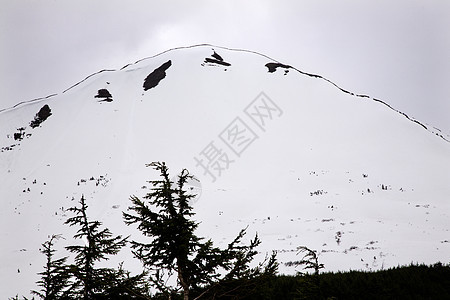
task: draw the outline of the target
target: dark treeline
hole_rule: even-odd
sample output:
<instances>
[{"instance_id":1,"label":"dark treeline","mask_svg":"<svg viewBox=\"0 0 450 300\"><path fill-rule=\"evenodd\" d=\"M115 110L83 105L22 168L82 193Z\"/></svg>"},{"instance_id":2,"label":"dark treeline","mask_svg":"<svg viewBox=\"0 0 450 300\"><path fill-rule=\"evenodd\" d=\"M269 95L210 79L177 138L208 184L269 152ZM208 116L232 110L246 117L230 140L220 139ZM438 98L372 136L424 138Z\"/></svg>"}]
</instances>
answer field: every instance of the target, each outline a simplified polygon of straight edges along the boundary
<instances>
[{"instance_id":1,"label":"dark treeline","mask_svg":"<svg viewBox=\"0 0 450 300\"><path fill-rule=\"evenodd\" d=\"M368 272L364 271L332 272L315 275L304 274L295 276L280 275L274 276L263 286L252 295L243 299L341 299L450 299L450 266L438 263L430 266L424 265L413 265L397 267L385 270Z\"/></svg>"},{"instance_id":2,"label":"dark treeline","mask_svg":"<svg viewBox=\"0 0 450 300\"><path fill-rule=\"evenodd\" d=\"M324 299L328 300L347 299L450 299L450 266L438 263L430 266L424 265L414 265L404 266L373 272L355 271L331 273L325 273L317 275L299 275L295 276L281 275L275 275L265 279L256 288L253 283L251 289L240 295L242 291L230 292L232 286L236 287L241 286L245 287L245 282L237 280L224 285L221 292L218 288L215 295L206 294L200 299L244 299L249 300L272 299ZM168 299L162 295L155 295L146 299ZM171 299L184 299L181 295L174 295ZM196 291L192 296L199 296L202 291ZM22 299L18 297L11 299Z\"/></svg>"},{"instance_id":3,"label":"dark treeline","mask_svg":"<svg viewBox=\"0 0 450 300\"><path fill-rule=\"evenodd\" d=\"M66 252L60 254L54 247L61 235L54 235L42 245L41 252L46 258L35 290L30 291L35 299L85 299L184 299L334 299L450 299L450 265L436 264L431 266L413 265L374 272L353 271L341 273L319 273L325 266L319 262L319 253L304 246L298 247L298 251L303 257L287 264L306 270L311 270L312 274L300 273L295 276L277 275L278 265L275 253L269 254L255 266L254 259L258 253L257 248L261 242L257 235L246 243L246 228L242 229L225 249L215 247L213 241L196 235L199 223L193 219L194 213L189 201L196 196L186 192L185 185L188 180L194 179L187 170L183 169L176 182L172 181L165 163L158 162L147 165L160 172L160 179L151 181L152 188L144 197L130 196L131 205L122 213L125 224L136 228L139 238L116 236L100 222L89 217L87 200L82 196L77 206L67 209L71 216L65 221L66 225L75 226L74 244L65 247ZM134 257L142 263L141 273L133 274L123 268L123 262L113 268L99 266L121 251L131 251ZM15 296L15 300L28 298Z\"/></svg>"}]
</instances>

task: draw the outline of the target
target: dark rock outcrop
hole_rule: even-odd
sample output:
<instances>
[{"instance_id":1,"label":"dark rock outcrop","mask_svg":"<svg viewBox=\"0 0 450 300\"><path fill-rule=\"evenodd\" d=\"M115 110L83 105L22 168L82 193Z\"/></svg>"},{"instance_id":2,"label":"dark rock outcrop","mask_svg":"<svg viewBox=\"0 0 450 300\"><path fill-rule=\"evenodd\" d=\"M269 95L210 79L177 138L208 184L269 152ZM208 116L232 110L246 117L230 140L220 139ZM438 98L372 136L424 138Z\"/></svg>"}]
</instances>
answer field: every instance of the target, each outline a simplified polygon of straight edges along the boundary
<instances>
[{"instance_id":1,"label":"dark rock outcrop","mask_svg":"<svg viewBox=\"0 0 450 300\"><path fill-rule=\"evenodd\" d=\"M166 77L166 71L172 64L171 59L156 69L146 77L146 78L143 85L144 91L148 91L146 90L156 87L159 83L160 81Z\"/></svg>"},{"instance_id":2,"label":"dark rock outcrop","mask_svg":"<svg viewBox=\"0 0 450 300\"><path fill-rule=\"evenodd\" d=\"M291 68L291 66L282 64L281 63L277 63L271 62L273 63L268 63L265 65L268 69L269 74L270 73L274 73L277 69L278 68L284 68L285 70L285 75L287 74L289 70L287 69Z\"/></svg>"},{"instance_id":3,"label":"dark rock outcrop","mask_svg":"<svg viewBox=\"0 0 450 300\"><path fill-rule=\"evenodd\" d=\"M213 58L206 57L204 63L215 64L221 65L224 66L231 66L231 64L227 62L225 62L221 56L214 51L214 53L210 56Z\"/></svg>"},{"instance_id":4,"label":"dark rock outcrop","mask_svg":"<svg viewBox=\"0 0 450 300\"><path fill-rule=\"evenodd\" d=\"M97 98L101 98L103 100L99 100L100 102L102 101L111 102L113 101L112 96L108 90L106 89L100 89L99 91L98 89L98 94L95 96L93 97Z\"/></svg>"},{"instance_id":5,"label":"dark rock outcrop","mask_svg":"<svg viewBox=\"0 0 450 300\"><path fill-rule=\"evenodd\" d=\"M30 126L33 128L37 127L43 122L50 116L52 115L50 107L46 104L41 108L34 118L35 119L30 122Z\"/></svg>"},{"instance_id":6,"label":"dark rock outcrop","mask_svg":"<svg viewBox=\"0 0 450 300\"><path fill-rule=\"evenodd\" d=\"M18 132L14 133L14 140L19 141L20 141L24 138L25 134L25 127L17 128Z\"/></svg>"}]
</instances>

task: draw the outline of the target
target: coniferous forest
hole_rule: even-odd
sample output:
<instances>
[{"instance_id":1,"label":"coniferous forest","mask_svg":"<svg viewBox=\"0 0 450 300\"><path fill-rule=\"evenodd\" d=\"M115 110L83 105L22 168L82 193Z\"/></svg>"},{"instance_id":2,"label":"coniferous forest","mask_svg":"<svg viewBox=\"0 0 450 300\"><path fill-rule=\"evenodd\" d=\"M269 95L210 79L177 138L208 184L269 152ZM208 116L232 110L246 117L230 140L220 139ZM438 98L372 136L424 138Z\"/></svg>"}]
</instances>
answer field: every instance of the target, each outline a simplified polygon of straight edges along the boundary
<instances>
[{"instance_id":1,"label":"coniferous forest","mask_svg":"<svg viewBox=\"0 0 450 300\"><path fill-rule=\"evenodd\" d=\"M299 272L295 277L277 274L278 264L275 251L261 261L254 261L261 241L256 234L246 245L246 227L241 230L225 249L216 248L213 241L196 235L196 230L199 224L194 218L194 213L189 201L196 196L186 192L185 183L193 178L186 169L182 170L176 182L172 181L165 163L156 162L148 165L160 172L160 179L151 181L152 189L142 198L131 196L129 209L123 212L123 220L126 225L135 227L140 233L139 240L114 234L100 222L89 217L87 200L82 196L77 205L67 210L71 215L64 223L77 229L73 239L81 243L65 247L63 255L55 250L55 245L61 237L55 234L42 244L41 252L45 259L35 290L31 291L33 299L244 299L450 299L450 265L439 263L430 266L413 264L374 272L355 271L332 273L320 273L325 266L319 261L317 252L303 246L298 248L299 261L289 262L300 270L311 270L306 273ZM132 274L123 268L123 264L104 268L108 259L122 251L131 251L134 257L141 262L142 268L140 274ZM9 299L28 299L17 295Z\"/></svg>"}]
</instances>

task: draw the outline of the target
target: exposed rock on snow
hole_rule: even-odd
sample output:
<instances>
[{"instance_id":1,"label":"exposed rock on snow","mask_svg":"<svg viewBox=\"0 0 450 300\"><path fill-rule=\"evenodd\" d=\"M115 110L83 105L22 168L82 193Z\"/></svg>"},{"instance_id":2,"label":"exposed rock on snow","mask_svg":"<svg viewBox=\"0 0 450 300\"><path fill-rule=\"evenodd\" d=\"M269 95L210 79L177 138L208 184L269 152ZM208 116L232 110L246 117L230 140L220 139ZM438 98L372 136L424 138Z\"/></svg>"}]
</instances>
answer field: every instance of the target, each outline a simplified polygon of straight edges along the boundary
<instances>
[{"instance_id":1,"label":"exposed rock on snow","mask_svg":"<svg viewBox=\"0 0 450 300\"><path fill-rule=\"evenodd\" d=\"M265 65L268 69L268 72L271 73L273 73L277 71L277 68L284 68L285 75L290 71L287 69L291 68L291 66L279 63L270 62L272 63L268 63Z\"/></svg>"},{"instance_id":2,"label":"exposed rock on snow","mask_svg":"<svg viewBox=\"0 0 450 300\"><path fill-rule=\"evenodd\" d=\"M30 122L30 126L33 128L40 126L41 123L45 121L48 117L52 115L52 113L50 108L47 104L43 106L36 115L34 119Z\"/></svg>"},{"instance_id":3,"label":"exposed rock on snow","mask_svg":"<svg viewBox=\"0 0 450 300\"><path fill-rule=\"evenodd\" d=\"M159 83L160 81L166 77L166 71L172 64L171 59L156 69L146 77L143 87L145 92L149 89L156 87Z\"/></svg>"},{"instance_id":4,"label":"exposed rock on snow","mask_svg":"<svg viewBox=\"0 0 450 300\"><path fill-rule=\"evenodd\" d=\"M204 63L210 65L216 65L227 66L231 66L231 64L223 60L223 58L218 54L214 51L214 52L211 56L212 58L209 57L205 58Z\"/></svg>"},{"instance_id":5,"label":"exposed rock on snow","mask_svg":"<svg viewBox=\"0 0 450 300\"><path fill-rule=\"evenodd\" d=\"M104 101L107 102L111 102L113 101L112 96L108 90L106 89L100 89L95 97L95 98L99 98L103 99L98 101L100 102Z\"/></svg>"}]
</instances>

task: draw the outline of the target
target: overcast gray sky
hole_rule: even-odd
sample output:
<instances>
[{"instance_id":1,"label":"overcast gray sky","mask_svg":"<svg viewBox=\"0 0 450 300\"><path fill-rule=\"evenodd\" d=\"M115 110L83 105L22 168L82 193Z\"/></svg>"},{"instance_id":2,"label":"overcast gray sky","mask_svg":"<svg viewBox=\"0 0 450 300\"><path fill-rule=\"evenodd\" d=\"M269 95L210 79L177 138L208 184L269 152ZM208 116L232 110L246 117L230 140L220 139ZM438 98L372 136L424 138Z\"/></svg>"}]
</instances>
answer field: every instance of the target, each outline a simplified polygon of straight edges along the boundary
<instances>
[{"instance_id":1,"label":"overcast gray sky","mask_svg":"<svg viewBox=\"0 0 450 300\"><path fill-rule=\"evenodd\" d=\"M58 93L92 73L104 68L113 69L174 47L205 43L257 51L303 70L319 74L349 90L382 99L398 109L421 121L436 126L450 135L450 0L380 0L374 1L340 0L252 0L248 1L204 0L178 1L130 0L0 0L0 109L9 107L19 102Z\"/></svg>"}]
</instances>

